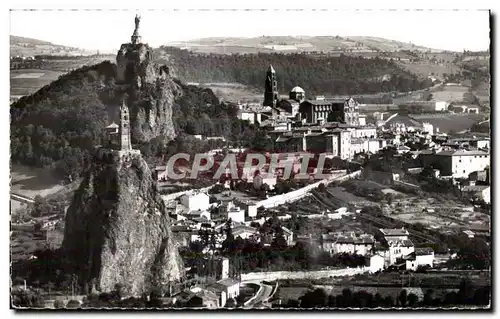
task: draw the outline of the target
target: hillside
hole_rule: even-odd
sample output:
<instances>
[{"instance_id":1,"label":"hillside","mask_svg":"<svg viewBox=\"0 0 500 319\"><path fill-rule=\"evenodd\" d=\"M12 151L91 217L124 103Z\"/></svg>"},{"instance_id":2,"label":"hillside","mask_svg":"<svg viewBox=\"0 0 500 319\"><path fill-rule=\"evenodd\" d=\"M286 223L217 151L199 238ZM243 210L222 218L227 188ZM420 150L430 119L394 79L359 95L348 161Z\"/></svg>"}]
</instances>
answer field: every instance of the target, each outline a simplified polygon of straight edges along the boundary
<instances>
[{"instance_id":1,"label":"hillside","mask_svg":"<svg viewBox=\"0 0 500 319\"><path fill-rule=\"evenodd\" d=\"M108 125L108 105L113 97L110 93L114 88L117 75L116 64L106 61L96 65L83 67L62 76L57 80L42 88L32 95L24 97L11 105L11 161L31 166L55 168L57 172L66 177L71 176L77 177L82 171L94 147L104 143L104 127ZM211 90L186 85L173 78L178 91L171 107L174 132L178 136L200 134L211 136L224 136L231 140L239 139L252 140L257 134L253 126L236 119L236 111L234 107L221 103ZM131 139L137 143L138 138L153 139L136 144L146 157L153 156L163 156L170 152L183 151L196 152L195 142L177 139L168 143L170 139L160 136L153 136L159 132L152 130L145 136L136 136L141 132L133 130ZM147 121L138 117L144 131L148 126ZM142 107L134 104L131 108L131 115ZM142 95L149 96L150 90L146 87Z\"/></svg>"},{"instance_id":2,"label":"hillside","mask_svg":"<svg viewBox=\"0 0 500 319\"><path fill-rule=\"evenodd\" d=\"M280 53L314 52L335 53L352 53L357 54L377 52L396 52L408 50L440 52L443 50L432 49L408 43L381 38L360 36L352 37L328 36L263 36L261 37L248 38L234 37L224 37L204 38L181 42L175 42L167 43L167 46L171 46L190 50L194 52L205 53L231 54L236 53L259 53L257 52L269 53L273 52Z\"/></svg>"},{"instance_id":3,"label":"hillside","mask_svg":"<svg viewBox=\"0 0 500 319\"><path fill-rule=\"evenodd\" d=\"M301 86L306 92L308 97L318 94L333 95L342 95L361 94L396 91L414 91L431 85L430 80L417 78L414 74L402 69L395 63L389 60L379 58L367 59L359 57L342 55L337 57L324 55L320 56L292 53L287 55L272 53L220 55L214 54L198 54L172 47L162 47L155 52L159 62L173 65L177 76L184 81L188 82L207 83L219 82L244 84L262 90L267 68L271 63L277 73L279 91L284 94L297 85Z\"/></svg>"},{"instance_id":4,"label":"hillside","mask_svg":"<svg viewBox=\"0 0 500 319\"><path fill-rule=\"evenodd\" d=\"M22 56L29 57L27 56L44 55L86 55L93 54L96 52L91 52L87 50L55 44L46 41L35 39L16 36L10 35L10 57Z\"/></svg>"}]
</instances>

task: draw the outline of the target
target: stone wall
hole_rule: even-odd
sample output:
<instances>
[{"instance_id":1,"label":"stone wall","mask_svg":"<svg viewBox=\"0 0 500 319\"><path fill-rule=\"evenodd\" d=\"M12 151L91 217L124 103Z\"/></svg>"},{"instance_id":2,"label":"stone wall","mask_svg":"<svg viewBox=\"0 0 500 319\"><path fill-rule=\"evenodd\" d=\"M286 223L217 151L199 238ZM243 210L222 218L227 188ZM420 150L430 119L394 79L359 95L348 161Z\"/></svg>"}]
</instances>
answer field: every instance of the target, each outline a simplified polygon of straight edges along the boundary
<instances>
[{"instance_id":1,"label":"stone wall","mask_svg":"<svg viewBox=\"0 0 500 319\"><path fill-rule=\"evenodd\" d=\"M308 195L309 192L318 187L321 183L327 185L334 181L343 181L347 179L356 177L360 175L362 171L356 171L350 174L341 176L333 176L331 177L306 186L297 190L284 194L274 196L262 201L256 203L257 208L258 207L262 206L266 208L271 208L290 202L296 201Z\"/></svg>"},{"instance_id":2,"label":"stone wall","mask_svg":"<svg viewBox=\"0 0 500 319\"><path fill-rule=\"evenodd\" d=\"M308 271L297 271L293 272L289 271L263 272L254 272L241 275L241 281L272 281L280 279L317 279L335 277L349 276L353 276L357 274L361 274L369 271L369 267L360 267L356 268L347 268L330 270Z\"/></svg>"}]
</instances>

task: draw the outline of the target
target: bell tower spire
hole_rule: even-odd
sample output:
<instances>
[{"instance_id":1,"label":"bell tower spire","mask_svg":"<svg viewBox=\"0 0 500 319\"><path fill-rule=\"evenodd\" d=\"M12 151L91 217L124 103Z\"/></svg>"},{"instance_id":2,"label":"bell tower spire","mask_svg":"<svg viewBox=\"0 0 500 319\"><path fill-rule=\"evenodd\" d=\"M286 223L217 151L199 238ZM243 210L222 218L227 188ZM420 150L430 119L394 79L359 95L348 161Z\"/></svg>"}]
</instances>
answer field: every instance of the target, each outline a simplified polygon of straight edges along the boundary
<instances>
[{"instance_id":1,"label":"bell tower spire","mask_svg":"<svg viewBox=\"0 0 500 319\"><path fill-rule=\"evenodd\" d=\"M119 131L120 141L119 150L126 151L132 150L131 142L130 129L130 123L129 110L125 102L126 101L123 101L121 106L120 107L120 118Z\"/></svg>"},{"instance_id":2,"label":"bell tower spire","mask_svg":"<svg viewBox=\"0 0 500 319\"><path fill-rule=\"evenodd\" d=\"M277 84L276 73L272 65L270 65L266 73L265 87L264 100L263 106L269 106L275 108L279 97Z\"/></svg>"}]
</instances>

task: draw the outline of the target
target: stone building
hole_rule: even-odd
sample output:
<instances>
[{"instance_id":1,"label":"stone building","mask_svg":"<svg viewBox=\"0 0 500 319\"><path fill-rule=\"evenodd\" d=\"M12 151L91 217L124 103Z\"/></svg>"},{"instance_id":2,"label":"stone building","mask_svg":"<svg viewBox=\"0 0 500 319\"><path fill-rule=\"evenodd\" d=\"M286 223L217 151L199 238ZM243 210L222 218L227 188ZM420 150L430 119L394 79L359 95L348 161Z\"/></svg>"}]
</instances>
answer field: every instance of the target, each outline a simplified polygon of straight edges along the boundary
<instances>
[{"instance_id":1,"label":"stone building","mask_svg":"<svg viewBox=\"0 0 500 319\"><path fill-rule=\"evenodd\" d=\"M301 87L297 86L290 91L289 95L289 99L295 101L299 103L303 102L305 99L305 92Z\"/></svg>"},{"instance_id":2,"label":"stone building","mask_svg":"<svg viewBox=\"0 0 500 319\"><path fill-rule=\"evenodd\" d=\"M268 106L274 108L275 108L279 98L277 83L276 73L272 65L270 65L266 73L265 88L264 97L264 101L263 106Z\"/></svg>"},{"instance_id":3,"label":"stone building","mask_svg":"<svg viewBox=\"0 0 500 319\"><path fill-rule=\"evenodd\" d=\"M342 98L326 99L322 98L313 100L305 100L300 104L299 111L303 120L307 123L316 123L320 120L328 122L338 122L353 126L359 126L359 108L358 104L353 98L348 97L346 98Z\"/></svg>"}]
</instances>

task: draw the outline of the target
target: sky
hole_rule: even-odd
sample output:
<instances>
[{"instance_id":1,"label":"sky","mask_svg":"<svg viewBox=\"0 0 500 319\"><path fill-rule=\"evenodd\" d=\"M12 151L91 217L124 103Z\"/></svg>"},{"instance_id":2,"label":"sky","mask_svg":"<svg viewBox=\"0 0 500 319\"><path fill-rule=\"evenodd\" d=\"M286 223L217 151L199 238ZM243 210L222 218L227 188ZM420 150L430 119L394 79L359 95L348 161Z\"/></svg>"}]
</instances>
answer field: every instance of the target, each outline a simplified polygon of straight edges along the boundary
<instances>
[{"instance_id":1,"label":"sky","mask_svg":"<svg viewBox=\"0 0 500 319\"><path fill-rule=\"evenodd\" d=\"M101 11L89 10L61 11L10 11L10 34L49 41L58 44L92 50L116 51L122 43L129 41L134 28L134 18L136 13L142 15L140 33L144 41L155 47L172 42L209 37L249 37L286 35L291 36L305 35L314 36L372 36L413 43L431 48L457 51L470 50L486 50L490 45L489 24L489 12L473 10L450 11L446 10L407 10L385 11L381 10L297 11L276 10L264 11L206 11L181 9L183 10L145 10L137 11L129 10Z\"/></svg>"}]
</instances>

